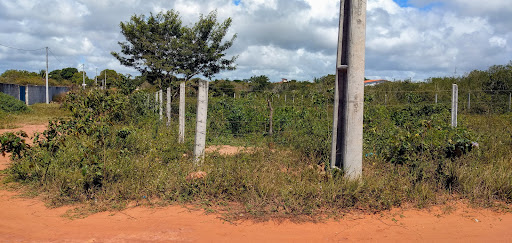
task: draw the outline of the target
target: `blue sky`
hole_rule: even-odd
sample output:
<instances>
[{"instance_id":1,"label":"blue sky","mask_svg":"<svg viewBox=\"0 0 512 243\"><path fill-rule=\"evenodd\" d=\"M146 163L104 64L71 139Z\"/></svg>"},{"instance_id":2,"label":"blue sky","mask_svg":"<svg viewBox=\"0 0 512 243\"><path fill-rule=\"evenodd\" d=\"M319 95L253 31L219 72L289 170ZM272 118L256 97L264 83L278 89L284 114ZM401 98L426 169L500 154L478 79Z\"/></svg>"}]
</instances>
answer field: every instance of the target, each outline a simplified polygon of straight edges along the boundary
<instances>
[{"instance_id":1,"label":"blue sky","mask_svg":"<svg viewBox=\"0 0 512 243\"><path fill-rule=\"evenodd\" d=\"M0 0L0 44L27 50L50 47L50 70L72 67L81 68L83 62L89 77L94 77L95 70L112 69L125 74L138 75L135 70L121 65L109 52L121 50L117 41L125 41L119 29L120 21L128 21L133 14L146 14L173 9L179 11L185 25L196 21L200 15L217 9L220 21L229 17L234 20L228 35L238 34L234 45L228 52L228 56L238 55L237 70L219 73L215 78L243 79L256 75L268 75L272 81L279 81L283 78L301 80L311 80L334 72L338 32L339 0L144 0L41 0L37 1L15 0ZM463 74L475 69L486 69L493 64L507 64L512 58L512 10L509 0L488 0L484 2L473 0L368 0L367 11L366 66L365 76L369 78L382 78L392 80L409 79L421 81L430 77L450 76ZM20 69L37 72L46 66L44 49L36 51L23 51L0 46L0 74L8 69Z\"/></svg>"},{"instance_id":2,"label":"blue sky","mask_svg":"<svg viewBox=\"0 0 512 243\"><path fill-rule=\"evenodd\" d=\"M411 5L408 4L408 0L394 0L394 2L395 2L401 7L407 7Z\"/></svg>"}]
</instances>

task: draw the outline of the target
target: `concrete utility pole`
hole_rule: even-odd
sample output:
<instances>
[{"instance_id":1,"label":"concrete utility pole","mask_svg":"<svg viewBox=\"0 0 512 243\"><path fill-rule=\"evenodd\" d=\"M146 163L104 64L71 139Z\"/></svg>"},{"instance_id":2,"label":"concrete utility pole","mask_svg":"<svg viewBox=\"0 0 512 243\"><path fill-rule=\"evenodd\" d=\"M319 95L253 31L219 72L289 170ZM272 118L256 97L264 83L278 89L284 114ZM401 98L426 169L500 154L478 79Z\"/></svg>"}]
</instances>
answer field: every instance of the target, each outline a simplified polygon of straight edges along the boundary
<instances>
[{"instance_id":1,"label":"concrete utility pole","mask_svg":"<svg viewBox=\"0 0 512 243\"><path fill-rule=\"evenodd\" d=\"M208 81L200 80L198 84L199 88L198 92L197 111L196 127L195 142L194 152L195 162L197 166L204 158L204 155L206 140L207 111L208 107Z\"/></svg>"},{"instance_id":2,"label":"concrete utility pole","mask_svg":"<svg viewBox=\"0 0 512 243\"><path fill-rule=\"evenodd\" d=\"M97 68L96 67L95 80L95 86L97 86L97 76L98 76L97 72Z\"/></svg>"},{"instance_id":3,"label":"concrete utility pole","mask_svg":"<svg viewBox=\"0 0 512 243\"><path fill-rule=\"evenodd\" d=\"M46 104L49 104L49 93L48 76L49 67L48 62L48 47L46 47L46 86L45 84L46 88Z\"/></svg>"},{"instance_id":4,"label":"concrete utility pole","mask_svg":"<svg viewBox=\"0 0 512 243\"><path fill-rule=\"evenodd\" d=\"M452 87L452 101L451 120L451 125L454 129L455 128L457 127L457 123L458 105L458 88L457 84L453 84Z\"/></svg>"},{"instance_id":5,"label":"concrete utility pole","mask_svg":"<svg viewBox=\"0 0 512 243\"><path fill-rule=\"evenodd\" d=\"M105 69L104 77L104 81L102 82L104 82L103 89L106 89L106 85L107 75L107 69Z\"/></svg>"},{"instance_id":6,"label":"concrete utility pole","mask_svg":"<svg viewBox=\"0 0 512 243\"><path fill-rule=\"evenodd\" d=\"M365 53L366 11L367 0L341 0L340 7L340 17L339 28L338 49L336 67L335 97L334 110L331 163L331 168L343 167L346 177L350 179L358 179L362 176L363 124L364 88Z\"/></svg>"}]
</instances>

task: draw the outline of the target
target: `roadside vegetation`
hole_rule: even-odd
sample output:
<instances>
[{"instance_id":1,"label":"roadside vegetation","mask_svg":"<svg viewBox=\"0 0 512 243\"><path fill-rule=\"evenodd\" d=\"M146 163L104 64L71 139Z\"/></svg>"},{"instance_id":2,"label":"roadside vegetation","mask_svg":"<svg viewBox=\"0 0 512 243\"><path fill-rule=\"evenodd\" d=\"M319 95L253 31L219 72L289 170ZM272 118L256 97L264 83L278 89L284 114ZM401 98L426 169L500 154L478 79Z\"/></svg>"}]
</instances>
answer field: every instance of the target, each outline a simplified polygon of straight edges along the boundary
<instances>
[{"instance_id":1,"label":"roadside vegetation","mask_svg":"<svg viewBox=\"0 0 512 243\"><path fill-rule=\"evenodd\" d=\"M310 95L298 106L279 105L278 100L274 101L275 132L271 137L268 133L269 110L266 104L272 95L283 94L264 91L236 99L220 96L210 98L209 113L208 144L242 145L251 147L247 151L232 155L209 153L202 164L195 166L192 159L195 105L191 100L187 108L187 142L179 145L177 138L176 117L169 128L159 120L146 91L135 91L127 95L118 90L91 90L71 92L62 106L71 111L71 119L51 120L48 130L36 137L34 145L19 152L8 172L7 181L19 183L44 196L54 205L85 203L92 210L109 210L122 208L134 201L139 204L162 205L178 203L195 204L209 211L221 210L228 219L282 217L317 219L324 216L339 216L341 211L354 209L374 212L404 205L423 207L444 203L450 200L465 199L477 206L504 207L512 202L512 136L511 113L502 111L481 114L474 112L461 113L458 129L449 126L450 111L446 105L418 103L387 106L372 104L372 88L367 89L364 125L364 167L362 181L346 181L341 170L329 170L330 132L330 98L319 98L330 91L313 88ZM205 176L194 178L190 176L197 172L206 172ZM404 82L391 85L408 87L414 84ZM312 84L316 88L322 85Z\"/></svg>"},{"instance_id":2,"label":"roadside vegetation","mask_svg":"<svg viewBox=\"0 0 512 243\"><path fill-rule=\"evenodd\" d=\"M512 115L506 104L507 90L512 90L512 65L494 66L485 71L475 71L461 78L434 78L423 83L393 82L366 88L365 93L363 178L359 181L350 181L344 178L343 171L330 169L329 163L334 89L334 75L328 75L310 82L295 81L272 84L265 75L251 77L246 80L217 80L210 83L207 141L209 145L231 145L247 147L246 151L231 155L223 155L217 152L207 154L203 162L196 165L192 160L194 126L197 85L196 76L210 77L222 70L234 70L236 57L226 58L225 51L233 45L236 35L222 42L231 24L231 18L219 23L215 11L190 26L183 26L177 12L170 11L148 16L135 15L127 22L120 22L121 32L128 41L120 43L122 53L111 53L124 65L138 69L143 75L137 78L123 77L109 85L110 89L77 89L67 94L61 108L56 105L31 106L32 111L4 111L8 116L37 121L51 116L47 130L34 136L33 145L26 145L24 134L7 133L0 136L2 153L11 153L13 163L7 171L6 182L21 184L29 190L45 197L51 205L86 204L93 211L121 209L135 200L138 204L165 205L176 203L195 204L206 209L223 211L228 219L253 218L301 218L318 219L324 216L340 216L340 211L354 209L375 212L405 205L421 207L444 203L452 199L463 199L480 206L508 206L512 201ZM170 87L174 92L180 81L188 84L186 143L178 143L177 118L174 114L170 127L160 120L153 99L155 91ZM477 98L486 101L463 111L457 129L450 126L450 106L445 102L434 103L432 91L439 92L439 99L445 101L453 83L459 84L462 89L478 91ZM172 112L176 115L177 105L173 103ZM20 121L9 117L2 120Z\"/></svg>"}]
</instances>

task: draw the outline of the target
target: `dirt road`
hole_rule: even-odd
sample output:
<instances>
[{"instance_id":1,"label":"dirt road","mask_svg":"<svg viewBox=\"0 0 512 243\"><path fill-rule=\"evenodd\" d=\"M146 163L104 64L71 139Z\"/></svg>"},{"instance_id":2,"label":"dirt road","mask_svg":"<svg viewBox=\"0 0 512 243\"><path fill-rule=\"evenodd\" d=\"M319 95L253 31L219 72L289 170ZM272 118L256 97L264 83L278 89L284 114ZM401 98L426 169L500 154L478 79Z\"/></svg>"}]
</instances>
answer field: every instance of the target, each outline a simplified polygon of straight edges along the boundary
<instances>
[{"instance_id":1,"label":"dirt road","mask_svg":"<svg viewBox=\"0 0 512 243\"><path fill-rule=\"evenodd\" d=\"M98 213L85 218L72 220L61 216L71 207L48 209L41 200L23 198L16 192L0 190L0 242L284 242L357 242L364 241L393 242L431 241L440 242L512 242L512 214L502 214L484 209L472 209L461 203L455 203L450 206L435 207L428 210L405 209L396 209L373 215L354 212L346 215L339 221L333 220L321 223L306 223L276 222L254 223L249 221L239 222L235 225L219 219L218 215L205 215L203 211L192 211L180 206L172 206L161 208L133 207L120 212L108 212ZM6 131L0 129L0 134Z\"/></svg>"}]
</instances>

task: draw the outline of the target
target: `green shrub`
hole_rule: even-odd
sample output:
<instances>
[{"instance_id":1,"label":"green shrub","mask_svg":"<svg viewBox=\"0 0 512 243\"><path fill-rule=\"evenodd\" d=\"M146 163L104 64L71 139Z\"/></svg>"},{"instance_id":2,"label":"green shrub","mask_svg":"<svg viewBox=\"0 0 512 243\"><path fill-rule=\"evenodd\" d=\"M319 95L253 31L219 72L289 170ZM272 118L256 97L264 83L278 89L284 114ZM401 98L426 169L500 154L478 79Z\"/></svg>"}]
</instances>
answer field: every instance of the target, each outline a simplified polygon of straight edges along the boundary
<instances>
[{"instance_id":1,"label":"green shrub","mask_svg":"<svg viewBox=\"0 0 512 243\"><path fill-rule=\"evenodd\" d=\"M29 109L25 104L25 103L19 100L12 96L0 92L0 110L7 112L22 112L29 111Z\"/></svg>"}]
</instances>

